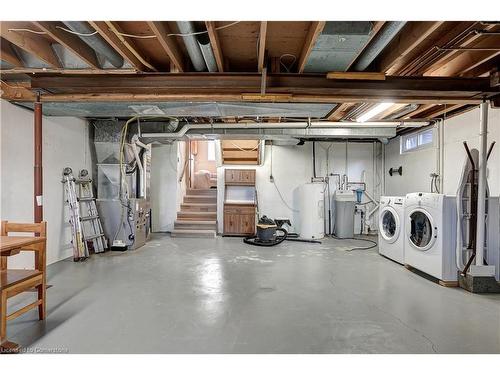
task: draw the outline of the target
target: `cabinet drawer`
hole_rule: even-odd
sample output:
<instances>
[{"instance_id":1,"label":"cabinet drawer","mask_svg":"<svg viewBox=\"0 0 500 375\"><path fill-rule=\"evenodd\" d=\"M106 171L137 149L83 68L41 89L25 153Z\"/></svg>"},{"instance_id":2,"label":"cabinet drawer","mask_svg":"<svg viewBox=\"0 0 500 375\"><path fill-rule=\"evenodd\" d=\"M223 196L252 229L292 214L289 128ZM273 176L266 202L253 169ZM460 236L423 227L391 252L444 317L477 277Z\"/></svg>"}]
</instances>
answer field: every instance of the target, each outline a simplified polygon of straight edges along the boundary
<instances>
[{"instance_id":1,"label":"cabinet drawer","mask_svg":"<svg viewBox=\"0 0 500 375\"><path fill-rule=\"evenodd\" d=\"M256 171L251 169L225 169L225 184L228 185L249 185L247 186L255 185L256 177Z\"/></svg>"},{"instance_id":2,"label":"cabinet drawer","mask_svg":"<svg viewBox=\"0 0 500 375\"><path fill-rule=\"evenodd\" d=\"M255 208L254 206L234 205L226 205L228 204L224 205L224 213L233 214L255 214Z\"/></svg>"}]
</instances>

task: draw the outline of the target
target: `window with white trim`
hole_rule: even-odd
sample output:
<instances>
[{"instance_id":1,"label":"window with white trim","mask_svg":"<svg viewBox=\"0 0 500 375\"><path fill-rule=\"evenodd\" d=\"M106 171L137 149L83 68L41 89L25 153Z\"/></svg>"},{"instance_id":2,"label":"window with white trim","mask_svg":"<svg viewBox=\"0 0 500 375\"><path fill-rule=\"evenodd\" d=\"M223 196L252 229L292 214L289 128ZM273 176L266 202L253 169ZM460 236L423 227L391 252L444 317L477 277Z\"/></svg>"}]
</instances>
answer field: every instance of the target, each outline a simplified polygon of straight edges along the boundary
<instances>
[{"instance_id":1,"label":"window with white trim","mask_svg":"<svg viewBox=\"0 0 500 375\"><path fill-rule=\"evenodd\" d=\"M434 130L432 127L431 129L427 129L417 132L401 136L400 141L400 153L403 154L403 153L415 151L427 148L433 147L434 143Z\"/></svg>"}]
</instances>

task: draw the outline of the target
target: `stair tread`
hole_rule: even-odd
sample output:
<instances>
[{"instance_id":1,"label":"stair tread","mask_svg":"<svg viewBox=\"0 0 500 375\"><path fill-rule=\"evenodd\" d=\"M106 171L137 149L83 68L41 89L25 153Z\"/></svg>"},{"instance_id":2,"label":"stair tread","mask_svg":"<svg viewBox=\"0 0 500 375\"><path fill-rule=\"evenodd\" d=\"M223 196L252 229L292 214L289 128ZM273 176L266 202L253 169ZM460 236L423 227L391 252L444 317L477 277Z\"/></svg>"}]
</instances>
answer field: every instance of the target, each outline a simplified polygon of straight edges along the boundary
<instances>
[{"instance_id":1,"label":"stair tread","mask_svg":"<svg viewBox=\"0 0 500 375\"><path fill-rule=\"evenodd\" d=\"M180 237L188 237L193 236L191 237L211 238L215 238L216 236L216 231L212 229L175 229L171 231L171 236L175 237L179 236Z\"/></svg>"},{"instance_id":2,"label":"stair tread","mask_svg":"<svg viewBox=\"0 0 500 375\"><path fill-rule=\"evenodd\" d=\"M182 205L190 205L198 207L207 206L215 206L218 204L214 203L201 203L193 202L189 202L187 203L182 203Z\"/></svg>"},{"instance_id":3,"label":"stair tread","mask_svg":"<svg viewBox=\"0 0 500 375\"><path fill-rule=\"evenodd\" d=\"M215 233L215 230L213 229L174 229L173 232L186 233L196 232L197 233Z\"/></svg>"},{"instance_id":4,"label":"stair tread","mask_svg":"<svg viewBox=\"0 0 500 375\"><path fill-rule=\"evenodd\" d=\"M204 225L205 224L207 225L212 224L216 225L216 221L214 220L194 220L190 221L186 220L176 220L175 219L174 224L187 224L191 225L200 224Z\"/></svg>"}]
</instances>

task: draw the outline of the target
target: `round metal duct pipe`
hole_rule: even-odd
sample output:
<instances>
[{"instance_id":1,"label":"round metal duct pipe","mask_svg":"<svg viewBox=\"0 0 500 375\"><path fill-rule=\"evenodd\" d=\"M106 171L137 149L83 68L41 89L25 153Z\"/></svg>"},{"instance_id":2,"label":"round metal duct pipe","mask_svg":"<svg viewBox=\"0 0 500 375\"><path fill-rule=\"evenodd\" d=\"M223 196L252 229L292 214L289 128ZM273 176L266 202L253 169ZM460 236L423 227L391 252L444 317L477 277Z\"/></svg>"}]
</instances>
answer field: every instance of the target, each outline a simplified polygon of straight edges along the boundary
<instances>
[{"instance_id":1,"label":"round metal duct pipe","mask_svg":"<svg viewBox=\"0 0 500 375\"><path fill-rule=\"evenodd\" d=\"M359 71L364 71L375 59L400 31L405 26L407 22L393 22L387 22L380 31L370 43L361 55L357 60L352 70Z\"/></svg>"},{"instance_id":2,"label":"round metal duct pipe","mask_svg":"<svg viewBox=\"0 0 500 375\"><path fill-rule=\"evenodd\" d=\"M207 69L206 63L201 51L199 43L194 35L186 35L182 36L183 40L192 63L196 71L203 71ZM177 25L181 34L191 34L195 33L195 29L193 23L189 21L176 21Z\"/></svg>"},{"instance_id":3,"label":"round metal duct pipe","mask_svg":"<svg viewBox=\"0 0 500 375\"><path fill-rule=\"evenodd\" d=\"M199 34L196 38L207 67L209 72L217 72L218 70L217 65L213 51L210 43L210 39L207 33L203 34Z\"/></svg>"},{"instance_id":4,"label":"round metal duct pipe","mask_svg":"<svg viewBox=\"0 0 500 375\"><path fill-rule=\"evenodd\" d=\"M81 40L91 47L95 51L105 57L114 67L119 68L123 67L124 61L123 57L119 54L112 48L108 44L100 35L96 34L89 36L78 36ZM64 21L63 23L71 30L77 33L84 34L88 34L95 33L96 29L95 31L88 23L81 21Z\"/></svg>"}]
</instances>

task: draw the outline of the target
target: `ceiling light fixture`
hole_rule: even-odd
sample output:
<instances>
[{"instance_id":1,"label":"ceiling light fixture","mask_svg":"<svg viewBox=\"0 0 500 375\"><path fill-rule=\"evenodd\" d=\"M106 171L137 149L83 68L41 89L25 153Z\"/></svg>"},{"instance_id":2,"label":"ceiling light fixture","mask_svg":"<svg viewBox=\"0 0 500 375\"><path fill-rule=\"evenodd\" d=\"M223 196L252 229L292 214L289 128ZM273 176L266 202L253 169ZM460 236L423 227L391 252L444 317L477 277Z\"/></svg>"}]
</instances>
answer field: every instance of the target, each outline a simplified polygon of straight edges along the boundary
<instances>
[{"instance_id":1,"label":"ceiling light fixture","mask_svg":"<svg viewBox=\"0 0 500 375\"><path fill-rule=\"evenodd\" d=\"M357 122L365 122L370 119L374 117L387 109L395 103L391 102L383 102L374 107L356 119Z\"/></svg>"}]
</instances>

